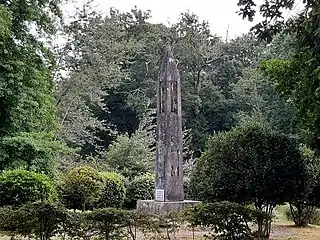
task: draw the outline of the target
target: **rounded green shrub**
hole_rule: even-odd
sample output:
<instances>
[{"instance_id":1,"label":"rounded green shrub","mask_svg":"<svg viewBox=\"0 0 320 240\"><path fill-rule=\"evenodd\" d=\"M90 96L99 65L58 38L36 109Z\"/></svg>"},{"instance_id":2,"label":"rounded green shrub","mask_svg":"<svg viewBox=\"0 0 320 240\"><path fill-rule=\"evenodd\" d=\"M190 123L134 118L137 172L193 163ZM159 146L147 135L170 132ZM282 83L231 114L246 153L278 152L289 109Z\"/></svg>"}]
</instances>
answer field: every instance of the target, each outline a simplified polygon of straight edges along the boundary
<instances>
[{"instance_id":1,"label":"rounded green shrub","mask_svg":"<svg viewBox=\"0 0 320 240\"><path fill-rule=\"evenodd\" d=\"M113 172L103 172L99 174L102 176L103 180L103 189L100 195L99 199L95 205L100 208L105 208L110 207L115 208L119 208L123 205L125 197L125 190L126 192L124 178L121 174Z\"/></svg>"},{"instance_id":2,"label":"rounded green shrub","mask_svg":"<svg viewBox=\"0 0 320 240\"><path fill-rule=\"evenodd\" d=\"M126 196L125 205L128 208L135 208L137 200L141 199L142 200L149 200L154 198L154 190L155 186L154 179L155 179L154 175L150 174L145 174L138 176L128 183Z\"/></svg>"},{"instance_id":3,"label":"rounded green shrub","mask_svg":"<svg viewBox=\"0 0 320 240\"><path fill-rule=\"evenodd\" d=\"M130 217L132 212L121 209L109 208L103 208L99 209L94 209L93 211L87 212L84 215L85 220L90 224L91 230L95 235L93 238L106 240L113 239L122 239L125 234L125 230L126 230L125 226L130 222L132 223L132 219Z\"/></svg>"},{"instance_id":4,"label":"rounded green shrub","mask_svg":"<svg viewBox=\"0 0 320 240\"><path fill-rule=\"evenodd\" d=\"M89 166L80 166L74 168L67 172L62 183L60 191L61 196L63 203L67 206L65 207L73 209L86 210L86 206L91 206L98 200L103 187L104 180L97 170Z\"/></svg>"},{"instance_id":5,"label":"rounded green shrub","mask_svg":"<svg viewBox=\"0 0 320 240\"><path fill-rule=\"evenodd\" d=\"M18 206L28 202L33 202L40 201L49 200L55 197L56 193L55 188L50 179L46 175L25 170L19 169L9 170L3 171L0 175L0 206L10 205L14 206Z\"/></svg>"},{"instance_id":6,"label":"rounded green shrub","mask_svg":"<svg viewBox=\"0 0 320 240\"><path fill-rule=\"evenodd\" d=\"M16 239L14 238L20 236L28 237L28 239L35 239L48 240L58 233L62 233L63 229L65 225L68 221L69 215L65 208L59 204L43 201L45 202L40 202L28 203L24 204L17 208L9 207L0 207L0 230L12 234L12 239Z\"/></svg>"}]
</instances>

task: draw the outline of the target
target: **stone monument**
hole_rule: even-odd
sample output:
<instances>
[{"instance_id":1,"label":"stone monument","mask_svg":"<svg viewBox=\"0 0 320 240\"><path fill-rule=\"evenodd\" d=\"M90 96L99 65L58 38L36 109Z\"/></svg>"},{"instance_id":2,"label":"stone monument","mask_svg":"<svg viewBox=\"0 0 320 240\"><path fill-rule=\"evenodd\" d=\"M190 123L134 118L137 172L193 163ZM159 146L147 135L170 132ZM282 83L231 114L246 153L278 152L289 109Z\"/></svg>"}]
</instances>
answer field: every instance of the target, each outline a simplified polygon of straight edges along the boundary
<instances>
[{"instance_id":1,"label":"stone monument","mask_svg":"<svg viewBox=\"0 0 320 240\"><path fill-rule=\"evenodd\" d=\"M178 70L176 61L174 58L170 47L168 46L166 50L159 76L157 95L157 143L156 166L155 200L138 200L137 206L137 210L142 212L161 213L165 213L182 210L187 207L199 203L196 201L184 201L183 174L183 162L182 129L181 93L181 86L180 75Z\"/></svg>"}]
</instances>

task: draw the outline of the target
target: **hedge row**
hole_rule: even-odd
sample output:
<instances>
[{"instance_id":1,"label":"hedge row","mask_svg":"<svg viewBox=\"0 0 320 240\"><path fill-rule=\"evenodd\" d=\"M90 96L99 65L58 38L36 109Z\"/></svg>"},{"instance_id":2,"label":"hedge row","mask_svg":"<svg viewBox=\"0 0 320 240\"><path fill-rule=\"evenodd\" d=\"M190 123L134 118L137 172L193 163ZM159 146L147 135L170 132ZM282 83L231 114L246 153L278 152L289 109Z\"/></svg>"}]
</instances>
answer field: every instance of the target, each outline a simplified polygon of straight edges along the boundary
<instances>
[{"instance_id":1,"label":"hedge row","mask_svg":"<svg viewBox=\"0 0 320 240\"><path fill-rule=\"evenodd\" d=\"M21 236L31 238L46 240L53 238L68 239L128 239L137 240L137 233L143 234L145 239L170 239L170 235L174 235L182 225L186 226L186 222L192 231L196 226L204 226L212 230L211 237L222 240L235 239L253 239L258 234L253 232L248 226L248 222L255 223L257 218L266 217L263 213L238 204L226 202L221 202L200 205L181 214L159 215L145 215L134 211L111 208L104 208L83 212L76 212L68 211L62 206L55 204L37 202L39 203L25 204L18 208L12 208L6 207L0 208L0 231L10 232L13 237Z\"/></svg>"},{"instance_id":2,"label":"hedge row","mask_svg":"<svg viewBox=\"0 0 320 240\"><path fill-rule=\"evenodd\" d=\"M123 207L130 208L135 208L137 199L152 199L154 190L154 179L152 175L146 175L138 176L128 183L123 176L114 172L100 172L88 166L82 166L72 169L66 173L59 183L54 184L48 177L42 174L19 169L3 171L0 175L0 206L11 206L16 207L29 202L43 201L56 202L61 202L66 208L84 210L88 209L112 207L117 208Z\"/></svg>"}]
</instances>

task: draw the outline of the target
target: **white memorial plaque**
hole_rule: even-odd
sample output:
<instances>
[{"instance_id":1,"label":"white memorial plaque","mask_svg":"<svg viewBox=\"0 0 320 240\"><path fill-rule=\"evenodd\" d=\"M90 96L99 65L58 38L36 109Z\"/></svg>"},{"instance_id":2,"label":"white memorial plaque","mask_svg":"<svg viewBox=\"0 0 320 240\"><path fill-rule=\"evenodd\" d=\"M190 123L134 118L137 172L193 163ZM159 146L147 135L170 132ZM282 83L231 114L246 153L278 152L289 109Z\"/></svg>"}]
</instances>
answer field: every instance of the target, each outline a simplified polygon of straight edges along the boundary
<instances>
[{"instance_id":1,"label":"white memorial plaque","mask_svg":"<svg viewBox=\"0 0 320 240\"><path fill-rule=\"evenodd\" d=\"M160 189L156 189L155 196L155 201L165 202L164 201L164 190Z\"/></svg>"}]
</instances>

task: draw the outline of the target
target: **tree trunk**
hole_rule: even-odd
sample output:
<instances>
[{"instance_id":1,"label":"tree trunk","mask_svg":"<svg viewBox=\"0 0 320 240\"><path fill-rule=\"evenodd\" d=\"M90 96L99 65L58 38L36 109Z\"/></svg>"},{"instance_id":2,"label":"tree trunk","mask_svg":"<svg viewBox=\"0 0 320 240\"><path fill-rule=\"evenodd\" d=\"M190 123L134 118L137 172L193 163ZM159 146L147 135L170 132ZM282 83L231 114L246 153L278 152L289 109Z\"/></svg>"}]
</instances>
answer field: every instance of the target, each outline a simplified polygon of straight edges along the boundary
<instances>
[{"instance_id":1,"label":"tree trunk","mask_svg":"<svg viewBox=\"0 0 320 240\"><path fill-rule=\"evenodd\" d=\"M83 206L83 207L82 211L85 212L86 208L86 203L84 201Z\"/></svg>"},{"instance_id":2,"label":"tree trunk","mask_svg":"<svg viewBox=\"0 0 320 240\"><path fill-rule=\"evenodd\" d=\"M294 222L297 227L306 227L310 222L311 215L314 210L314 208L313 206L309 206L305 204L301 203L296 203L295 205L291 204L290 205L290 209L292 217Z\"/></svg>"},{"instance_id":3,"label":"tree trunk","mask_svg":"<svg viewBox=\"0 0 320 240\"><path fill-rule=\"evenodd\" d=\"M270 218L260 217L257 220L258 225L258 229L257 234L258 232L258 237L262 239L269 239L271 231L272 215L272 214L274 207L273 205L266 205L265 207L261 206L256 206L259 210L265 212L269 217Z\"/></svg>"}]
</instances>

